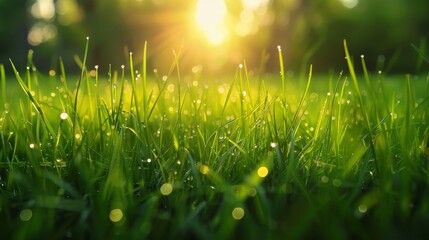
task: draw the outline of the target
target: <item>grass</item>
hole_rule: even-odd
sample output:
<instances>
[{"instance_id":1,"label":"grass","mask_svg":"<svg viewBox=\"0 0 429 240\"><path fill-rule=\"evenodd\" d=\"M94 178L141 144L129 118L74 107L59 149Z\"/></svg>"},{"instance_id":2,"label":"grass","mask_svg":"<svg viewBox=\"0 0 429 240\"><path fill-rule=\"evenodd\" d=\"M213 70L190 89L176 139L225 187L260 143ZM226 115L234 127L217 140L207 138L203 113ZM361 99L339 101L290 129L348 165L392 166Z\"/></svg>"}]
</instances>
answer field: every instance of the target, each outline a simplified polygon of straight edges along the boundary
<instances>
[{"instance_id":1,"label":"grass","mask_svg":"<svg viewBox=\"0 0 429 240\"><path fill-rule=\"evenodd\" d=\"M36 70L29 53L28 67L22 75L11 62L17 82L6 81L4 66L0 65L1 88L0 137L0 233L6 239L50 238L98 239L184 238L225 239L237 238L264 239L324 238L329 239L368 238L422 238L429 232L429 123L429 78L416 76L388 76L368 73L363 56L359 64L354 64L345 44L348 73L335 76L313 76L310 67L307 82L303 85L286 77L279 47L280 76L251 76L244 62L232 77L219 80L202 78L201 73L187 75L180 72L180 52L176 53L169 72L164 76L147 74L145 44L142 67L134 65L134 56L130 53L129 64L118 70L98 68L88 69L86 60L90 46L88 38L83 60L76 59L82 71L79 77L67 76L61 60L59 72L47 77ZM355 74L356 68L362 68L362 76Z\"/></svg>"}]
</instances>

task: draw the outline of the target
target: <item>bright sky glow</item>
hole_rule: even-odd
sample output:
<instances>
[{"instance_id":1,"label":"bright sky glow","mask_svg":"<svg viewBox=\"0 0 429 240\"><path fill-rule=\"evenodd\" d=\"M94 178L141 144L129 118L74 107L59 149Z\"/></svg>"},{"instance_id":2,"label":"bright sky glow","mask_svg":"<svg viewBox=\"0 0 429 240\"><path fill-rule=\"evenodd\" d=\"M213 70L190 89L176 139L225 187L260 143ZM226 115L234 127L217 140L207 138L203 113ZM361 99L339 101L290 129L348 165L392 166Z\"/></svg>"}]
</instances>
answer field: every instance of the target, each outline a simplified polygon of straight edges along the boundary
<instances>
[{"instance_id":1,"label":"bright sky glow","mask_svg":"<svg viewBox=\"0 0 429 240\"><path fill-rule=\"evenodd\" d=\"M196 20L197 24L202 30L206 36L212 44L217 45L221 44L225 39L227 34L227 30L225 26L225 20L227 13L227 9L224 0L198 0L196 7Z\"/></svg>"}]
</instances>

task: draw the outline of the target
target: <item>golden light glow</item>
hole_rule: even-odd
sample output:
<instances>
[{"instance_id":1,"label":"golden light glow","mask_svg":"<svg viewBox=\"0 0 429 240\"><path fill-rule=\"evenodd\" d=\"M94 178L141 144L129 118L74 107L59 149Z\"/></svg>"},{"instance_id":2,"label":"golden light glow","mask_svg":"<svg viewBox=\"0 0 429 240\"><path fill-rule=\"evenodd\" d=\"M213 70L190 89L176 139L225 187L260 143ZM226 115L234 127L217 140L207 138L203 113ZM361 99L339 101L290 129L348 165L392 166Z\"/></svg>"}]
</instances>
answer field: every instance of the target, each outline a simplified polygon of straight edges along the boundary
<instances>
[{"instance_id":1,"label":"golden light glow","mask_svg":"<svg viewBox=\"0 0 429 240\"><path fill-rule=\"evenodd\" d=\"M212 44L218 45L222 43L225 39L227 35L227 30L225 24L225 20L227 13L227 9L224 0L198 0L196 7L196 20L197 24L201 29Z\"/></svg>"}]
</instances>

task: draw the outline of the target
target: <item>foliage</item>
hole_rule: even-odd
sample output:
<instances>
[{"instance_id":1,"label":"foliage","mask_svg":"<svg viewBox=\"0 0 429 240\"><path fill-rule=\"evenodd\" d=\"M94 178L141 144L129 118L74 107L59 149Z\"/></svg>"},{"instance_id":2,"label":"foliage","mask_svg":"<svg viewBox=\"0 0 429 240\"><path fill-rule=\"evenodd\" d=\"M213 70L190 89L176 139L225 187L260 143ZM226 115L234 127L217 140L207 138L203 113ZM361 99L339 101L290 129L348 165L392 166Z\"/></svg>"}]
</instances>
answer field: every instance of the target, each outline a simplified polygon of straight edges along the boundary
<instances>
[{"instance_id":1,"label":"foliage","mask_svg":"<svg viewBox=\"0 0 429 240\"><path fill-rule=\"evenodd\" d=\"M284 73L282 53L279 47L281 76L252 76L243 62L232 78L216 79L204 78L199 67L190 76L180 71L180 52L176 53L169 72L164 76L147 74L146 44L142 64L135 65L133 53L129 55L129 63L117 71L97 66L92 69L87 69L88 39L83 60L78 60L82 73L79 77L67 75L63 65L48 77L37 71L29 56L29 68L19 74L12 62L18 84L7 82L1 64L2 108L0 123L0 232L5 239L52 238L132 239L151 238L198 238L211 239L240 238L261 239L308 238L319 237L331 239L424 237L428 232L429 200L428 190L429 130L428 120L429 78L416 76L394 77L366 72L365 58L361 58L362 76L355 74L356 65L345 46L349 75L313 77L311 68L306 82L293 81Z\"/></svg>"}]
</instances>

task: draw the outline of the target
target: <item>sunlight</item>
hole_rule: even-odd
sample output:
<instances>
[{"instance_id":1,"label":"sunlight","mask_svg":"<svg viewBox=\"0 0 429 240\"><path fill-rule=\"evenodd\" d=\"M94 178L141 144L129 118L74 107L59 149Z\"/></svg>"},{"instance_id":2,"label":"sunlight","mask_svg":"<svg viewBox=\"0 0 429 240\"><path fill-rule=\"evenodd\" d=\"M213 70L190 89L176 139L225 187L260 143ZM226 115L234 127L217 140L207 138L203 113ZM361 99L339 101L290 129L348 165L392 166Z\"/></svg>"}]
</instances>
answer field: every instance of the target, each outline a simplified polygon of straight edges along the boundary
<instances>
[{"instance_id":1,"label":"sunlight","mask_svg":"<svg viewBox=\"0 0 429 240\"><path fill-rule=\"evenodd\" d=\"M201 29L212 44L218 45L222 43L225 39L227 35L227 31L225 25L225 18L227 13L227 9L225 4L223 0L198 0L196 7L196 20L197 24Z\"/></svg>"}]
</instances>

